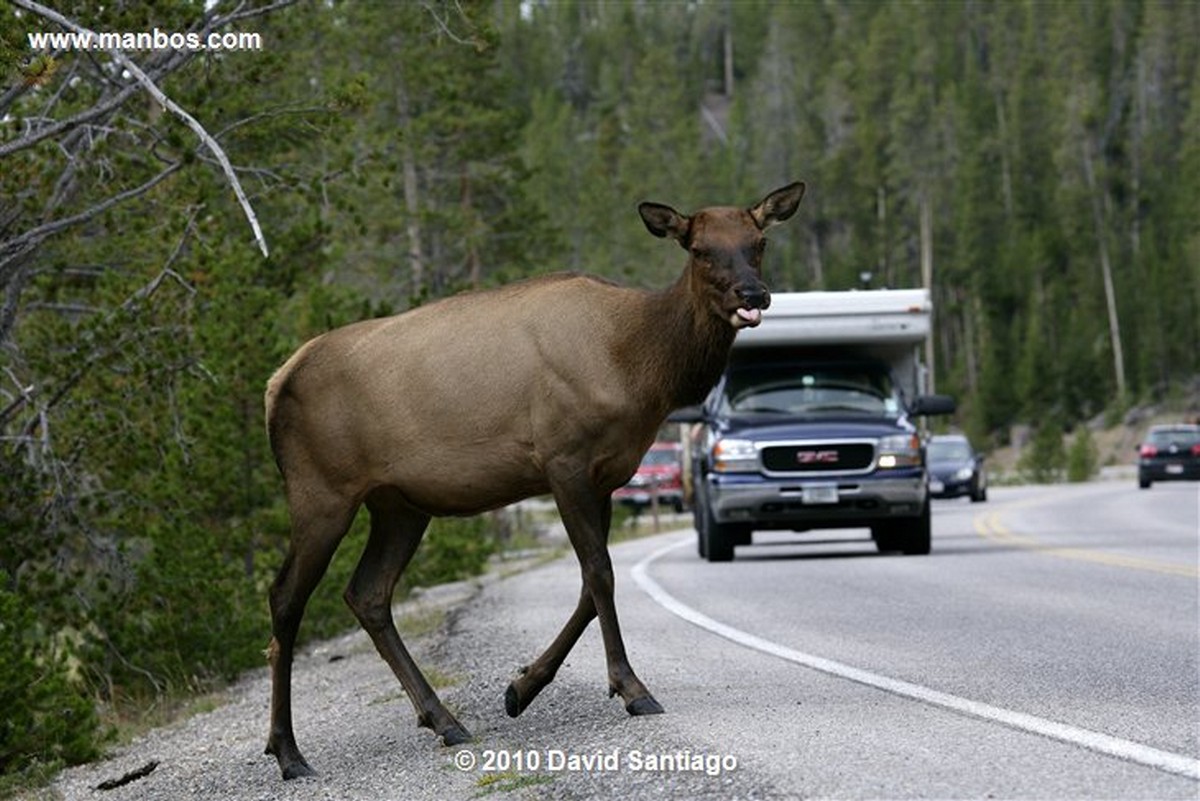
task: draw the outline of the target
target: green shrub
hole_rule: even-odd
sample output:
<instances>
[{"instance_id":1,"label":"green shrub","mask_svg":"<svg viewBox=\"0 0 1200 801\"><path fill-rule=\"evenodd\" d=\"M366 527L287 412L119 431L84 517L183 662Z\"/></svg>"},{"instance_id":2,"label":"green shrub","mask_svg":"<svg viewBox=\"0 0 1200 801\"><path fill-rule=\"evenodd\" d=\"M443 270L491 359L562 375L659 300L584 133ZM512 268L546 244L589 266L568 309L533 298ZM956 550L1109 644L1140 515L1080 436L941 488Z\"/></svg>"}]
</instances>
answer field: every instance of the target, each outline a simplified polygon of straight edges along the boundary
<instances>
[{"instance_id":1,"label":"green shrub","mask_svg":"<svg viewBox=\"0 0 1200 801\"><path fill-rule=\"evenodd\" d=\"M254 612L263 604L240 561L234 562L221 552L212 536L204 536L200 530L181 525L174 540L158 539L131 565L136 578L120 591L110 592L96 608L94 619L102 634L90 664L102 694L116 701L149 696L203 690L218 681L231 679L244 669L262 664L262 650L267 641L265 626Z\"/></svg>"},{"instance_id":2,"label":"green shrub","mask_svg":"<svg viewBox=\"0 0 1200 801\"><path fill-rule=\"evenodd\" d=\"M1066 455L1062 440L1062 431L1059 425L1051 422L1044 424L1037 429L1032 440L1024 450L1018 462L1018 468L1025 479L1034 483L1053 483L1060 480L1066 464Z\"/></svg>"},{"instance_id":3,"label":"green shrub","mask_svg":"<svg viewBox=\"0 0 1200 801\"><path fill-rule=\"evenodd\" d=\"M467 578L479 574L485 569L488 559L498 548L498 540L488 515L468 518L441 518L432 521L414 557L402 575L396 594L398 600L416 587L426 587ZM339 548L307 605L300 634L302 642L336 635L357 627L357 621L343 600L343 593L364 550L369 529L369 515L362 510ZM269 637L269 617L265 589L262 594L262 618L264 637Z\"/></svg>"},{"instance_id":4,"label":"green shrub","mask_svg":"<svg viewBox=\"0 0 1200 801\"><path fill-rule=\"evenodd\" d=\"M483 572L489 558L497 550L497 542L486 516L466 518L443 518L432 521L422 543L402 579L403 588L409 589L465 579Z\"/></svg>"},{"instance_id":5,"label":"green shrub","mask_svg":"<svg viewBox=\"0 0 1200 801\"><path fill-rule=\"evenodd\" d=\"M54 644L54 638L38 624L34 610L18 595L0 587L0 710L0 776L36 772L40 767L82 763L97 757L102 737L99 720L90 699L85 696L78 682L73 680L69 660ZM0 572L0 583L8 584L8 576Z\"/></svg>"},{"instance_id":6,"label":"green shrub","mask_svg":"<svg viewBox=\"0 0 1200 801\"><path fill-rule=\"evenodd\" d=\"M1070 482L1083 482L1092 478L1097 473L1098 457L1098 452L1094 441L1087 427L1080 425L1067 453L1067 477Z\"/></svg>"}]
</instances>

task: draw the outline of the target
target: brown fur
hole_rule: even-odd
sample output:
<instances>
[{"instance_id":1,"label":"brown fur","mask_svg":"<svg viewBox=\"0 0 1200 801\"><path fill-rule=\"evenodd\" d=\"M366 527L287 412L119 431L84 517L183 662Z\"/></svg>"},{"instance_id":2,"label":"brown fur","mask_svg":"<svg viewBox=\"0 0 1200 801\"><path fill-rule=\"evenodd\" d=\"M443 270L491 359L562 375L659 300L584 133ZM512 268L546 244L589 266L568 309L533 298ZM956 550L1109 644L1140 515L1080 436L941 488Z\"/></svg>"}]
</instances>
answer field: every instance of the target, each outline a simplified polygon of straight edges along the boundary
<instances>
[{"instance_id":1,"label":"brown fur","mask_svg":"<svg viewBox=\"0 0 1200 801\"><path fill-rule=\"evenodd\" d=\"M291 722L290 669L296 631L307 600L360 504L371 511L371 536L345 598L405 688L423 725L433 728L449 745L469 736L433 693L401 642L390 617L391 594L431 516L474 514L535 495L553 493L583 570L584 585L578 606L556 641L508 690L509 714L518 715L549 681L590 619L599 616L608 659L610 688L621 695L632 715L662 711L627 663L612 600L612 573L606 547L611 509L610 494L630 478L664 418L674 408L699 401L721 374L738 325L755 324L770 298L759 276L764 229L792 215L804 189L795 183L774 193L752 209L714 208L686 217L665 206L644 203L639 209L650 232L674 238L692 254L677 283L658 292L635 291L581 275L558 274L446 299L390 318L360 322L326 333L305 344L271 377L266 394L266 419L272 450L284 478L293 527L291 545L272 590L272 722L267 751L276 755L285 778L312 772L296 746Z\"/></svg>"}]
</instances>

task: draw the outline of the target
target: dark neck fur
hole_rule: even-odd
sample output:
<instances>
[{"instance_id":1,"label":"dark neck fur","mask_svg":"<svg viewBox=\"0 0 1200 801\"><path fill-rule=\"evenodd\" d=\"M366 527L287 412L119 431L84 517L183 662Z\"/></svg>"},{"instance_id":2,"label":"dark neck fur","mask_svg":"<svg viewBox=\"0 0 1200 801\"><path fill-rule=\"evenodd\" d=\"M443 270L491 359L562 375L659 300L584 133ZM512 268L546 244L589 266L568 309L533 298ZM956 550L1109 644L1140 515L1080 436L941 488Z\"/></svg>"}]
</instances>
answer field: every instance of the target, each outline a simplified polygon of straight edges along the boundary
<instances>
[{"instance_id":1,"label":"dark neck fur","mask_svg":"<svg viewBox=\"0 0 1200 801\"><path fill-rule=\"evenodd\" d=\"M702 402L725 368L736 331L730 324L713 313L697 290L693 292L690 269L686 269L675 284L661 291L648 293L645 308L638 325L632 327L628 345L632 361L646 381L643 385L647 400L659 406L664 416L673 409Z\"/></svg>"}]
</instances>

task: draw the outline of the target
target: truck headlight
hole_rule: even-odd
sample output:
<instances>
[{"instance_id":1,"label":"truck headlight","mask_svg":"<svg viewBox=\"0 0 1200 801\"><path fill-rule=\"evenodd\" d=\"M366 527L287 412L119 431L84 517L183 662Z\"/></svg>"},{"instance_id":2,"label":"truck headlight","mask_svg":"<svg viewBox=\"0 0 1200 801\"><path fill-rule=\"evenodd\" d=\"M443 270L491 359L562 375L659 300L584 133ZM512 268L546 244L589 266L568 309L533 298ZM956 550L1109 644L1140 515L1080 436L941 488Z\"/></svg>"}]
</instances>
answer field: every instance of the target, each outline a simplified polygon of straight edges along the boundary
<instances>
[{"instance_id":1,"label":"truck headlight","mask_svg":"<svg viewBox=\"0 0 1200 801\"><path fill-rule=\"evenodd\" d=\"M920 466L922 462L919 438L914 434L891 435L880 439L878 447L878 468L885 469Z\"/></svg>"},{"instance_id":2,"label":"truck headlight","mask_svg":"<svg viewBox=\"0 0 1200 801\"><path fill-rule=\"evenodd\" d=\"M714 472L754 472L758 470L758 453L753 442L747 440L733 439L721 439L713 446L712 455L712 464Z\"/></svg>"}]
</instances>

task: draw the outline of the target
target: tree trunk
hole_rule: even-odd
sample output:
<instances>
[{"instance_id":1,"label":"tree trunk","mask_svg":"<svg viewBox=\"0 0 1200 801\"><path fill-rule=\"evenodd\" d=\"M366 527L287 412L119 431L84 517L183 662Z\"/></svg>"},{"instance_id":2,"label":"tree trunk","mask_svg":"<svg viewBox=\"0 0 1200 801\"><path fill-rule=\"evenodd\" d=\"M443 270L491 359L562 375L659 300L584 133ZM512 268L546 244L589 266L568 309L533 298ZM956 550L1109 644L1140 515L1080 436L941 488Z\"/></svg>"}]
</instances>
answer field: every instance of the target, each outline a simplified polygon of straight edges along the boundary
<instances>
[{"instance_id":1,"label":"tree trunk","mask_svg":"<svg viewBox=\"0 0 1200 801\"><path fill-rule=\"evenodd\" d=\"M403 187L406 216L406 229L410 267L411 297L421 298L425 287L425 270L421 234L419 191L416 160L410 141L410 118L407 93L402 81L397 90L398 127L401 133L401 151L403 178Z\"/></svg>"},{"instance_id":2,"label":"tree trunk","mask_svg":"<svg viewBox=\"0 0 1200 801\"><path fill-rule=\"evenodd\" d=\"M922 279L922 285L932 296L933 290L933 244L932 240L933 232L931 204L927 192L922 192L920 198L920 255ZM935 338L931 336L926 338L925 344L928 375L927 392L935 392Z\"/></svg>"},{"instance_id":3,"label":"tree trunk","mask_svg":"<svg viewBox=\"0 0 1200 801\"><path fill-rule=\"evenodd\" d=\"M819 235L814 225L810 229L809 243L810 245L810 260L812 265L813 275L813 282L812 289L819 290L825 289L824 269L821 245Z\"/></svg>"},{"instance_id":4,"label":"tree trunk","mask_svg":"<svg viewBox=\"0 0 1200 801\"><path fill-rule=\"evenodd\" d=\"M1114 362L1114 370L1119 402L1123 404L1126 399L1126 383L1123 354L1118 314L1101 199L1094 171L1090 140L1085 136L1082 144L1085 179L1089 192L1097 241L1108 315L1109 329Z\"/></svg>"},{"instance_id":5,"label":"tree trunk","mask_svg":"<svg viewBox=\"0 0 1200 801\"><path fill-rule=\"evenodd\" d=\"M466 262L470 285L473 289L478 289L482 283L482 261L479 255L477 244L478 240L472 204L472 191L468 165L464 164L461 171L460 184L460 192L463 220L467 222L467 229L465 233L466 257Z\"/></svg>"},{"instance_id":6,"label":"tree trunk","mask_svg":"<svg viewBox=\"0 0 1200 801\"><path fill-rule=\"evenodd\" d=\"M887 248L887 199L885 186L881 183L877 187L877 217L879 246L878 247L878 261L876 275L877 279L885 287L890 286L891 282L890 277L887 272L888 267Z\"/></svg>"}]
</instances>

